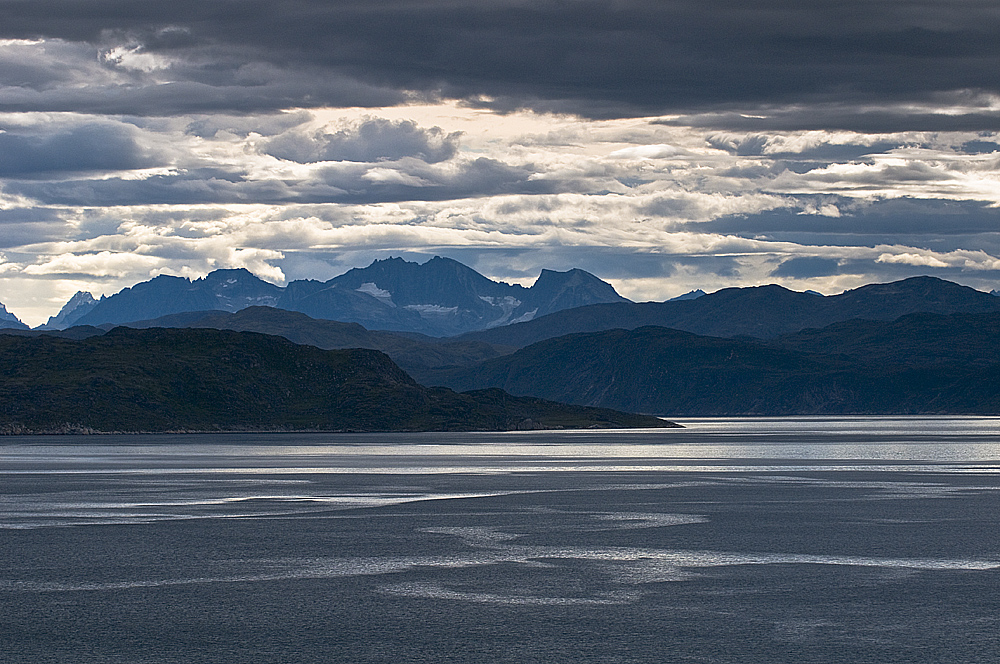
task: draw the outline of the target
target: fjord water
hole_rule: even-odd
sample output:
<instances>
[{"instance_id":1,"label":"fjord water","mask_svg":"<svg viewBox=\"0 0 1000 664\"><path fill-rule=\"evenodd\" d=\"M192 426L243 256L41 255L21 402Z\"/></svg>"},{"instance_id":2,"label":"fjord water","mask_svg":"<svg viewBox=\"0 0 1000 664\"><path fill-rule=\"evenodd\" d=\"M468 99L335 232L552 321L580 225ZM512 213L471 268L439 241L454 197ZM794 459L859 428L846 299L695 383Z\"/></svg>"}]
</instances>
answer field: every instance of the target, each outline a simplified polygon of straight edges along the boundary
<instances>
[{"instance_id":1,"label":"fjord water","mask_svg":"<svg viewBox=\"0 0 1000 664\"><path fill-rule=\"evenodd\" d=\"M683 421L683 430L548 432L488 434L397 434L30 437L0 439L0 662L172 663L385 662L996 662L1000 646L1000 420L986 418L835 418Z\"/></svg>"}]
</instances>

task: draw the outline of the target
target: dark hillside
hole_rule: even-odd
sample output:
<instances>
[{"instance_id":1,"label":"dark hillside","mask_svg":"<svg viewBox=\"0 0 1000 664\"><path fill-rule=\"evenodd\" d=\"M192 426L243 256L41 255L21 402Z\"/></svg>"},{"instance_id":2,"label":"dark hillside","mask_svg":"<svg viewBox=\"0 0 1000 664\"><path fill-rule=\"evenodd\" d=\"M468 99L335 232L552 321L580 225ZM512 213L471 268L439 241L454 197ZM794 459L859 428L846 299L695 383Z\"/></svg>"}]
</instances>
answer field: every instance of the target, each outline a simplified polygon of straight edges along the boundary
<instances>
[{"instance_id":1,"label":"dark hillside","mask_svg":"<svg viewBox=\"0 0 1000 664\"><path fill-rule=\"evenodd\" d=\"M1000 363L1000 313L944 315L940 314L916 313L903 316L893 321L876 321L856 320L836 323L821 329L809 329L774 339L771 344L777 347L811 353L835 354L848 356L871 363L885 363L915 365L922 364L961 363L980 365Z\"/></svg>"},{"instance_id":2,"label":"dark hillside","mask_svg":"<svg viewBox=\"0 0 1000 664\"><path fill-rule=\"evenodd\" d=\"M309 345L324 349L367 348L384 352L409 373L450 365L466 366L514 351L477 341L448 341L416 334L403 335L398 333L368 330L359 324L315 319L301 313L269 307L249 307L235 313L218 311L190 312L128 324L128 327L143 329L153 327L206 328L256 332L284 337L295 343Z\"/></svg>"},{"instance_id":3,"label":"dark hillside","mask_svg":"<svg viewBox=\"0 0 1000 664\"><path fill-rule=\"evenodd\" d=\"M429 390L416 383L384 354L369 350L328 351L292 343L282 338L252 333L211 330L117 328L106 334L79 341L43 336L33 338L0 334L0 431L14 434L46 431L309 430L503 430L522 427L667 426L659 420L602 410L568 407L535 399L520 399L495 391L459 395L444 389Z\"/></svg>"},{"instance_id":4,"label":"dark hillside","mask_svg":"<svg viewBox=\"0 0 1000 664\"><path fill-rule=\"evenodd\" d=\"M654 327L568 335L535 343L509 356L493 359L473 367L433 370L420 378L426 383L446 385L455 389L498 387L515 394L671 416L853 414L1000 414L1000 368L996 314L953 316L915 315L894 323L853 321L817 331L808 331L769 342L705 337L670 329ZM920 323L926 318L938 326L925 329Z\"/></svg>"}]
</instances>

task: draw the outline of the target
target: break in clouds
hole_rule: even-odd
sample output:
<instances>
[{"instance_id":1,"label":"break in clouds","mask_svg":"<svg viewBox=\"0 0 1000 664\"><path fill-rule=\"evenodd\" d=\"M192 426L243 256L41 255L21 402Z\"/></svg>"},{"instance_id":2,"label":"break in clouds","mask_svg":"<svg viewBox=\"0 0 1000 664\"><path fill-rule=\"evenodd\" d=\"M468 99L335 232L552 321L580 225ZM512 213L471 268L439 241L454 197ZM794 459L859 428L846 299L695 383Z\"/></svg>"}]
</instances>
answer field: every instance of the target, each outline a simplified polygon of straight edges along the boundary
<instances>
[{"instance_id":1,"label":"break in clouds","mask_svg":"<svg viewBox=\"0 0 1000 664\"><path fill-rule=\"evenodd\" d=\"M929 273L987 290L1000 286L1000 49L1000 13L993 2L850 1L841 3L765 2L384 2L171 2L33 0L0 4L0 301L31 324L42 322L78 289L107 294L160 273L198 276L219 267L246 267L267 279L327 278L389 254L420 260L434 254L451 256L494 278L530 283L542 267L590 269L633 299L664 299L689 290L773 282L831 293L872 281Z\"/></svg>"}]
</instances>

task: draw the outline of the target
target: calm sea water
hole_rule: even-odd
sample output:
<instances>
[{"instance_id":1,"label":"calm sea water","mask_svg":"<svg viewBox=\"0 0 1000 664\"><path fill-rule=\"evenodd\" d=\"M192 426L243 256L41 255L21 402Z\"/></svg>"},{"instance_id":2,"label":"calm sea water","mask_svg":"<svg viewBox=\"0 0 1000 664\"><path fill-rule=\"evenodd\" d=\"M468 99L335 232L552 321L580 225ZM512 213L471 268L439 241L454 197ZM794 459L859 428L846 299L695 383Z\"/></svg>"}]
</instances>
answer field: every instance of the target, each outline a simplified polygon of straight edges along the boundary
<instances>
[{"instance_id":1,"label":"calm sea water","mask_svg":"<svg viewBox=\"0 0 1000 664\"><path fill-rule=\"evenodd\" d=\"M0 662L160 663L663 662L998 662L1000 653L1000 419L819 418L815 419L685 420L684 430L483 434L33 437L0 439Z\"/></svg>"}]
</instances>

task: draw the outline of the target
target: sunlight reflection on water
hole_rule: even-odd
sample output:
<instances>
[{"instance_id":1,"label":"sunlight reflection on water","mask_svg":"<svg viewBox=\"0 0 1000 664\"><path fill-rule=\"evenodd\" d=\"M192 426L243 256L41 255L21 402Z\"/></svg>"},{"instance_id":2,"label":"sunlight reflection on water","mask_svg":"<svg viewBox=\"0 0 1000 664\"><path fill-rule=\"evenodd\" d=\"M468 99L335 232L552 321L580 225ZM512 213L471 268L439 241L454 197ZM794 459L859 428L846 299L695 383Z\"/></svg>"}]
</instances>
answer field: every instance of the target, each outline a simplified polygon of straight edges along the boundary
<instances>
[{"instance_id":1,"label":"sunlight reflection on water","mask_svg":"<svg viewBox=\"0 0 1000 664\"><path fill-rule=\"evenodd\" d=\"M306 466L329 458L386 457L402 467L425 459L484 457L536 457L542 459L809 459L947 461L1000 460L1000 418L974 417L950 418L849 417L817 418L716 418L679 420L685 429L429 433L313 434L210 434L0 437L0 470L16 463L121 464L131 457L203 468L214 458L239 465L254 466L258 460L280 458L283 465Z\"/></svg>"},{"instance_id":2,"label":"sunlight reflection on water","mask_svg":"<svg viewBox=\"0 0 1000 664\"><path fill-rule=\"evenodd\" d=\"M790 477L788 473L827 472L888 473L929 473L984 476L1000 474L1000 418L771 418L683 420L686 429L494 433L370 434L267 434L15 437L0 439L0 477L48 476L114 478L114 495L101 494L104 489L0 498L2 529L113 523L142 523L164 520L299 514L311 512L397 505L414 502L508 495L504 492L436 491L425 487L319 493L308 478L344 476L518 476L560 473L610 474L649 473L711 474L734 481L746 474L753 483L818 481ZM936 487L893 481L881 488L872 482L863 485L896 499L946 494Z\"/></svg>"}]
</instances>

